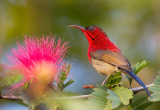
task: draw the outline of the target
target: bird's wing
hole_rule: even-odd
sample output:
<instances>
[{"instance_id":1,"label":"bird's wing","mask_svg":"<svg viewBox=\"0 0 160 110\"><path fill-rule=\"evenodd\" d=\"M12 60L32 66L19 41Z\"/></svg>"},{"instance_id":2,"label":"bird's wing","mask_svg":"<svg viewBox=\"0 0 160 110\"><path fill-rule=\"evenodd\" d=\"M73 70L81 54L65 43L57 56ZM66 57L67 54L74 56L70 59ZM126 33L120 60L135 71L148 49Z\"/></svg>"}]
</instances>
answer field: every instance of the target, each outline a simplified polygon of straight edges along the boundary
<instances>
[{"instance_id":1,"label":"bird's wing","mask_svg":"<svg viewBox=\"0 0 160 110\"><path fill-rule=\"evenodd\" d=\"M91 57L105 62L116 66L122 69L124 69L132 72L132 69L130 63L126 58L121 52L115 52L107 50L98 50L94 52L90 52Z\"/></svg>"}]
</instances>

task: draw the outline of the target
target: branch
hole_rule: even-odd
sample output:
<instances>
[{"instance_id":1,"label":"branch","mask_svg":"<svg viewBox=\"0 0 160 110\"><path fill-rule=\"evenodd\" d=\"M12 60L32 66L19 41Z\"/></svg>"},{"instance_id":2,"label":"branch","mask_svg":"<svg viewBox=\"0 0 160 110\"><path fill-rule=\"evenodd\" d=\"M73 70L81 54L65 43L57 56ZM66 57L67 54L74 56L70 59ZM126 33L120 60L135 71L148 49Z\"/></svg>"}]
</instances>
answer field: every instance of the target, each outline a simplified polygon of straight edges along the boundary
<instances>
[{"instance_id":1,"label":"branch","mask_svg":"<svg viewBox=\"0 0 160 110\"><path fill-rule=\"evenodd\" d=\"M139 87L129 89L132 90L134 94L138 92L143 91L145 89L141 86ZM145 88L148 88L154 85L155 84L150 84L145 86L147 87Z\"/></svg>"},{"instance_id":2,"label":"branch","mask_svg":"<svg viewBox=\"0 0 160 110\"><path fill-rule=\"evenodd\" d=\"M91 97L91 94L87 94L89 95L83 95L75 96L65 97L62 99L82 99Z\"/></svg>"},{"instance_id":3,"label":"branch","mask_svg":"<svg viewBox=\"0 0 160 110\"><path fill-rule=\"evenodd\" d=\"M64 99L80 99L87 98L91 97L91 94L87 95L83 95L75 96L68 97L64 97ZM129 89L132 90L135 95L136 93L144 90L145 89L141 86L139 87ZM148 88L154 85L155 84L150 84L145 86L147 87Z\"/></svg>"},{"instance_id":4,"label":"branch","mask_svg":"<svg viewBox=\"0 0 160 110\"><path fill-rule=\"evenodd\" d=\"M60 99L82 99L91 97L91 94L87 94L89 95L80 95L76 96L64 97ZM1 96L0 99L4 99L13 100L21 100L22 102L22 99L16 96ZM142 91L145 89L141 86L139 87L129 89L132 90L134 94L138 92ZM150 84L145 86L147 87L148 88L154 85L155 84Z\"/></svg>"},{"instance_id":5,"label":"branch","mask_svg":"<svg viewBox=\"0 0 160 110\"><path fill-rule=\"evenodd\" d=\"M17 100L22 101L22 99L16 96L11 95L13 96L8 95L10 96L1 96L0 99L2 99L13 100L13 101L15 100L19 101Z\"/></svg>"}]
</instances>

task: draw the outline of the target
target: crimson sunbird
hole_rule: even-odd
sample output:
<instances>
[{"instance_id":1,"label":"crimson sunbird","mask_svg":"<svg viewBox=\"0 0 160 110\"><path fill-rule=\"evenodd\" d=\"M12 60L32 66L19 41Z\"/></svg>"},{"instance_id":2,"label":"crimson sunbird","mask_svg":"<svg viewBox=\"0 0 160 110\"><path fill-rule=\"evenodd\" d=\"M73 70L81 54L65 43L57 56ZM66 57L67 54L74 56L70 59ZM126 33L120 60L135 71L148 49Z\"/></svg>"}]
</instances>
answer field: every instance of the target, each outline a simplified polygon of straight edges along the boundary
<instances>
[{"instance_id":1,"label":"crimson sunbird","mask_svg":"<svg viewBox=\"0 0 160 110\"><path fill-rule=\"evenodd\" d=\"M69 25L69 27L72 27L77 28L83 32L87 39L89 44L88 52L88 56L89 60L97 72L99 73L107 76L105 80L106 81L108 77L112 74L114 74L118 72L123 72L123 73L128 75L134 79L136 81L142 86L148 95L149 97L150 95L150 94L145 85L142 81L138 76L135 75L133 71L130 63L127 59L122 53L120 49L113 43L111 42L106 34L100 27L92 25L87 27L83 27L75 25ZM104 84L105 82L101 83Z\"/></svg>"}]
</instances>

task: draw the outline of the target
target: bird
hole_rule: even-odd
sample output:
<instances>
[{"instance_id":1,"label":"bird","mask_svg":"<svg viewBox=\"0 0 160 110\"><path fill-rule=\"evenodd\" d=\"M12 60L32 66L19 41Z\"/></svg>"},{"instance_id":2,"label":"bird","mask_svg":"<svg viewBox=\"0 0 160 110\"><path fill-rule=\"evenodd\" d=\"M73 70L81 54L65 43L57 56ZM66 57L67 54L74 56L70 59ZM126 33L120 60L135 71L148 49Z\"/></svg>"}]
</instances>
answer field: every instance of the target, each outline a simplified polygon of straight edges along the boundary
<instances>
[{"instance_id":1,"label":"bird","mask_svg":"<svg viewBox=\"0 0 160 110\"><path fill-rule=\"evenodd\" d=\"M150 95L150 94L147 88L141 79L134 73L130 63L128 59L124 56L119 48L111 41L107 35L100 27L93 25L85 27L80 26L76 25L70 25L67 27L73 27L78 29L82 31L86 37L88 41L89 45L88 50L88 58L90 62L95 69L98 73L106 76L106 78L103 82L102 85L106 82L109 76L118 72L123 72L123 73L128 75L132 78L142 86L146 92L149 97Z\"/></svg>"}]
</instances>

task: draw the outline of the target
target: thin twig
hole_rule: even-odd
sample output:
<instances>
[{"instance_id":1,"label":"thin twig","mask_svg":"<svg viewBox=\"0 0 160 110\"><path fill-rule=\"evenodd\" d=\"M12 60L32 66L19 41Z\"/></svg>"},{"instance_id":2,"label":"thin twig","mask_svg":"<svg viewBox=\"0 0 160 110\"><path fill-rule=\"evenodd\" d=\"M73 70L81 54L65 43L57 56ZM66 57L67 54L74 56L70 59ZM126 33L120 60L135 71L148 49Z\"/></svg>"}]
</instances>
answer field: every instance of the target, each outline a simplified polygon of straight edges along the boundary
<instances>
[{"instance_id":1,"label":"thin twig","mask_svg":"<svg viewBox=\"0 0 160 110\"><path fill-rule=\"evenodd\" d=\"M136 93L144 90L145 89L141 86L139 87L129 89L133 91L133 93ZM147 87L148 88L154 85L155 84L150 84L145 86Z\"/></svg>"},{"instance_id":2,"label":"thin twig","mask_svg":"<svg viewBox=\"0 0 160 110\"><path fill-rule=\"evenodd\" d=\"M65 97L62 99L83 99L91 97L91 94L87 94L89 95L83 95L73 96Z\"/></svg>"},{"instance_id":3,"label":"thin twig","mask_svg":"<svg viewBox=\"0 0 160 110\"><path fill-rule=\"evenodd\" d=\"M14 100L18 100L22 101L22 99L16 96L11 95L13 96L8 95L10 96L1 96L0 99L1 99Z\"/></svg>"},{"instance_id":4,"label":"thin twig","mask_svg":"<svg viewBox=\"0 0 160 110\"><path fill-rule=\"evenodd\" d=\"M63 99L83 99L91 97L91 94L87 94L89 95L85 95L71 96L60 98ZM0 99L4 99L13 100L22 100L22 99L16 96L1 96ZM139 87L129 89L133 91L133 93L135 93L139 92L145 89L141 86ZM147 87L148 88L154 85L155 84L150 84L145 86Z\"/></svg>"}]
</instances>

